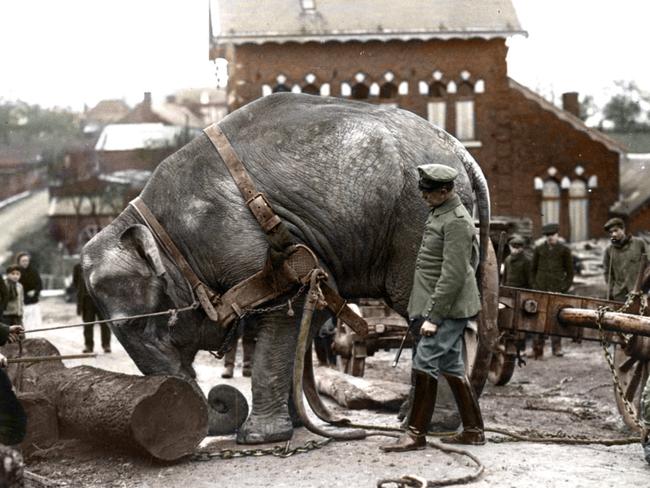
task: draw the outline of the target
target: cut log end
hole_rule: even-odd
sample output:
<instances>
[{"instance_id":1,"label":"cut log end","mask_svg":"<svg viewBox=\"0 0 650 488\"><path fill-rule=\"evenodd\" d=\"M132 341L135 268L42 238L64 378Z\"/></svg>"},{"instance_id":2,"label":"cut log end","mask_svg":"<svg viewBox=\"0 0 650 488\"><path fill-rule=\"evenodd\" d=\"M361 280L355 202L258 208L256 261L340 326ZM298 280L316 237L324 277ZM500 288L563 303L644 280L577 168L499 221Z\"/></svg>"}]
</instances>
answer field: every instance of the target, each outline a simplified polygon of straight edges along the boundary
<instances>
[{"instance_id":1,"label":"cut log end","mask_svg":"<svg viewBox=\"0 0 650 488\"><path fill-rule=\"evenodd\" d=\"M158 459L168 461L174 460L191 453L207 434L208 417L207 406L204 400L198 396L189 383L177 378L170 377L165 380L154 393L141 400L135 408L132 415L130 425L133 437L140 447Z\"/></svg>"}]
</instances>

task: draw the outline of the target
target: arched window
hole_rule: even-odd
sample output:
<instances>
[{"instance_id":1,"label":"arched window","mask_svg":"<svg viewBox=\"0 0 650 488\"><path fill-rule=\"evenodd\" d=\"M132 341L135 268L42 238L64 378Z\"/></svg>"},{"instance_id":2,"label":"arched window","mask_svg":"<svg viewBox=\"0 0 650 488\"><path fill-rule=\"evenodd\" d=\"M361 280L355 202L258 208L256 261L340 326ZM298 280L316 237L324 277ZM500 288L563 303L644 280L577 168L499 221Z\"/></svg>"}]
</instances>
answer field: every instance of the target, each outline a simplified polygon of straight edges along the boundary
<instances>
[{"instance_id":1,"label":"arched window","mask_svg":"<svg viewBox=\"0 0 650 488\"><path fill-rule=\"evenodd\" d=\"M560 219L560 186L556 180L549 179L544 182L542 190L542 204L541 208L542 220L542 225L553 223L559 223Z\"/></svg>"},{"instance_id":2,"label":"arched window","mask_svg":"<svg viewBox=\"0 0 650 488\"><path fill-rule=\"evenodd\" d=\"M393 82L387 82L380 86L379 98L395 98L398 93L398 88Z\"/></svg>"},{"instance_id":3,"label":"arched window","mask_svg":"<svg viewBox=\"0 0 650 488\"><path fill-rule=\"evenodd\" d=\"M456 112L456 137L462 141L470 141L475 139L475 128L474 101L472 97L474 93L473 86L467 81L462 81L457 88L458 97L464 97L455 102Z\"/></svg>"},{"instance_id":4,"label":"arched window","mask_svg":"<svg viewBox=\"0 0 650 488\"><path fill-rule=\"evenodd\" d=\"M441 81L434 81L429 86L428 94L433 99L427 102L427 117L429 122L443 129L446 129L446 109L447 103L444 97L446 96L446 87Z\"/></svg>"},{"instance_id":5,"label":"arched window","mask_svg":"<svg viewBox=\"0 0 650 488\"><path fill-rule=\"evenodd\" d=\"M356 99L367 99L369 95L369 87L363 83L357 83L351 87L351 98Z\"/></svg>"},{"instance_id":6,"label":"arched window","mask_svg":"<svg viewBox=\"0 0 650 488\"><path fill-rule=\"evenodd\" d=\"M278 84L273 88L273 92L275 93L280 92L290 92L291 90L291 88L285 84L281 83L283 84Z\"/></svg>"},{"instance_id":7,"label":"arched window","mask_svg":"<svg viewBox=\"0 0 650 488\"><path fill-rule=\"evenodd\" d=\"M302 87L302 93L304 93L314 95L320 95L320 90L316 85L312 84L308 84Z\"/></svg>"},{"instance_id":8,"label":"arched window","mask_svg":"<svg viewBox=\"0 0 650 488\"><path fill-rule=\"evenodd\" d=\"M569 205L570 233L571 243L588 239L588 190L587 185L584 180L577 179L571 182L569 189Z\"/></svg>"}]
</instances>

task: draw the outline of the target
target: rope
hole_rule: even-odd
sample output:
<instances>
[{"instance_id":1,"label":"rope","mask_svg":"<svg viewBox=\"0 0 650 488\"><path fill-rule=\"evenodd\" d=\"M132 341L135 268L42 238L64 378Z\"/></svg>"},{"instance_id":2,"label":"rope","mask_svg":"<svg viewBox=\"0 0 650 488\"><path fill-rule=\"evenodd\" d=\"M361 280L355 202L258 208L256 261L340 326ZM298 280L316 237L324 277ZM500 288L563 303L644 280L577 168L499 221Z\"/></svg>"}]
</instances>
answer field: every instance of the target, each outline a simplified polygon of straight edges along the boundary
<instances>
[{"instance_id":1,"label":"rope","mask_svg":"<svg viewBox=\"0 0 650 488\"><path fill-rule=\"evenodd\" d=\"M170 326L173 326L177 318L177 314L197 309L199 305L199 302L195 302L188 306L180 308L165 310L167 311L155 312L135 315L112 319L108 319L89 322L83 322L66 325L60 325L52 327L25 330L25 333L31 333L40 332L84 326L87 325L108 323L115 322L120 322L150 317L169 315L173 323L170 323Z\"/></svg>"}]
</instances>

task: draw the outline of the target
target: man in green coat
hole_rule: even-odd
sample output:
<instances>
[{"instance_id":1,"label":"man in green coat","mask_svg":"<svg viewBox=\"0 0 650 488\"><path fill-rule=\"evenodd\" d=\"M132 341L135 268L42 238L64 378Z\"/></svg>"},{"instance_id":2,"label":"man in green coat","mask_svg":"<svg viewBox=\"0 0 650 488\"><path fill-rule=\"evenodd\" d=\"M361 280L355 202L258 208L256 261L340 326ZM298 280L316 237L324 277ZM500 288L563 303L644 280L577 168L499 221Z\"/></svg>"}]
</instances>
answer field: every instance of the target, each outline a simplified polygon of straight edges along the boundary
<instances>
[{"instance_id":1,"label":"man in green coat","mask_svg":"<svg viewBox=\"0 0 650 488\"><path fill-rule=\"evenodd\" d=\"M546 237L546 241L535 248L531 266L531 271L533 278L533 287L537 290L560 293L567 293L573 282L573 258L571 250L565 245L559 241L559 224L547 224L542 227L542 232ZM543 356L545 336L537 336L533 342L533 350L535 359ZM555 336L551 338L553 356L563 356L560 336Z\"/></svg>"},{"instance_id":2,"label":"man in green coat","mask_svg":"<svg viewBox=\"0 0 650 488\"><path fill-rule=\"evenodd\" d=\"M463 431L442 441L448 443L480 445L485 443L483 422L477 398L466 376L462 355L463 335L469 319L477 314L481 307L475 274L479 259L478 244L473 220L454 190L454 181L458 173L454 168L438 164L429 164L417 167L420 175L419 187L426 202L431 209L425 224L423 239L417 256L412 290L408 306L408 311L411 324L421 335L413 360L412 373L414 386L413 401L405 432L396 442L380 447L386 452L397 452L421 449L426 446L426 431L431 419L436 401L438 377L441 372L447 380L457 403L463 425Z\"/></svg>"},{"instance_id":3,"label":"man in green coat","mask_svg":"<svg viewBox=\"0 0 650 488\"><path fill-rule=\"evenodd\" d=\"M650 256L647 247L643 240L627 234L623 220L619 218L612 218L605 223L604 228L609 234L611 243L605 251L603 262L605 279L608 286L608 299L624 302L628 294L633 291L639 273L643 255Z\"/></svg>"}]
</instances>

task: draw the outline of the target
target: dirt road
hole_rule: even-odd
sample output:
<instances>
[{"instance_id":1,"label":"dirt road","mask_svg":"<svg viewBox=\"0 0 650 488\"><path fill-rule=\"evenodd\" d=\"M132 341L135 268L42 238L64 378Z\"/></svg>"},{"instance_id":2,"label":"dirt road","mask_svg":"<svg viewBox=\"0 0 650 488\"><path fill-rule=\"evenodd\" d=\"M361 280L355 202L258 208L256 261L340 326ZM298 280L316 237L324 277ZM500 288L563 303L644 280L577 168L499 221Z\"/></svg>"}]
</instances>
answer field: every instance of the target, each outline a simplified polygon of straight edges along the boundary
<instances>
[{"instance_id":1,"label":"dirt road","mask_svg":"<svg viewBox=\"0 0 650 488\"><path fill-rule=\"evenodd\" d=\"M48 194L47 190L40 190L20 200L0 209L0 228L2 231L0 234L0 263L5 261L9 252L10 247L17 237L28 234L34 229L42 227L47 220Z\"/></svg>"},{"instance_id":2,"label":"dirt road","mask_svg":"<svg viewBox=\"0 0 650 488\"><path fill-rule=\"evenodd\" d=\"M318 450L284 459L268 456L201 462L186 460L172 464L160 464L148 459L130 457L117 452L102 451L77 441L67 441L30 459L27 468L69 487L165 487L194 488L220 487L374 487L376 480L410 473L429 479L469 474L473 468L462 458L432 449L402 454L384 454L377 447L389 438L372 437L362 441L332 443ZM480 400L487 426L518 430L532 429L570 435L616 438L630 435L624 427L615 406L610 377L599 345L593 343L567 344L565 358L546 358L540 361L529 360L528 366L516 371L511 383L503 387L487 386ZM468 448L487 466L484 476L471 486L480 487L554 488L559 487L642 487L650 485L650 467L642 458L640 444L612 447L598 445L572 446L506 442L498 442L500 435L490 433L488 445ZM403 360L397 372L390 367L393 353L381 352L369 360L366 375L372 377L408 380L408 360ZM122 348L113 340L113 352L85 362L106 369L136 374L137 370ZM75 322L74 306L50 297L43 302L43 315L50 324ZM196 363L200 384L204 390L220 382L221 364L206 353L200 353ZM64 353L78 353L83 346L82 331L77 328L47 333L47 337ZM358 422L397 425L392 412L356 411L345 413ZM249 379L243 379L238 365L235 379L226 381L239 388L250 400ZM232 438L206 438L209 448L236 447ZM293 446L300 445L309 439L321 439L299 428L294 436ZM69 361L68 366L76 365L81 361Z\"/></svg>"}]
</instances>

